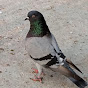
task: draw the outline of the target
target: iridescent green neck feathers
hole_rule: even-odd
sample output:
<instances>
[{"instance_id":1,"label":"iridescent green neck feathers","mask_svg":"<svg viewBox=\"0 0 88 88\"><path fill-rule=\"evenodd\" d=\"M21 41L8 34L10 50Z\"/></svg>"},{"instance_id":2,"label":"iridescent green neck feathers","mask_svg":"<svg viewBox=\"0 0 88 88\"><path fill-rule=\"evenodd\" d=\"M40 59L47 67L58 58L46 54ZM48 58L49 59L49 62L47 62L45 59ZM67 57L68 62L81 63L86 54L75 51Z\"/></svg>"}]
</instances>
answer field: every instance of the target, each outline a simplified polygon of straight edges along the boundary
<instances>
[{"instance_id":1,"label":"iridescent green neck feathers","mask_svg":"<svg viewBox=\"0 0 88 88\"><path fill-rule=\"evenodd\" d=\"M32 33L35 35L40 35L41 34L43 30L42 29L42 23L41 25L40 21L37 21L33 22L32 26L33 24L33 28Z\"/></svg>"},{"instance_id":2,"label":"iridescent green neck feathers","mask_svg":"<svg viewBox=\"0 0 88 88\"><path fill-rule=\"evenodd\" d=\"M33 37L42 37L47 34L50 34L50 32L47 25L46 24L44 20L43 21L37 20L36 21L30 22L30 29L26 37L26 38Z\"/></svg>"}]
</instances>

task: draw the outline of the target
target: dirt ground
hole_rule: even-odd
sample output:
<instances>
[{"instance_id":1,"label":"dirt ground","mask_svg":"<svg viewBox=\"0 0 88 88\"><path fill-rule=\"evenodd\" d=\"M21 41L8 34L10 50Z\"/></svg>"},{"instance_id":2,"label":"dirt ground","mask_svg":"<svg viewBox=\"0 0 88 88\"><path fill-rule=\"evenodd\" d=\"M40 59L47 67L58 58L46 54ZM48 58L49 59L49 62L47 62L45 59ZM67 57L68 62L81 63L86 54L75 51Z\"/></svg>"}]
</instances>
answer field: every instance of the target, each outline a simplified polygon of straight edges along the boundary
<instances>
[{"instance_id":1,"label":"dirt ground","mask_svg":"<svg viewBox=\"0 0 88 88\"><path fill-rule=\"evenodd\" d=\"M59 73L54 72L47 70L45 70L46 75L45 76L43 80L44 83L42 84L38 82L33 82L33 81L29 79L35 75L33 73L32 75L32 70L31 68L36 66L32 63L32 62L27 53L25 50L23 42L27 33L29 30L30 25L28 21L24 21L24 20L26 17L28 12L32 10L36 10L41 12L43 14L50 29L50 30L55 36L59 45L59 46L67 57L68 58L70 58L75 64L75 65L79 67L84 74L83 75L77 72L80 76L82 76L88 83L88 0L0 0L0 88L78 88L68 79Z\"/></svg>"}]
</instances>

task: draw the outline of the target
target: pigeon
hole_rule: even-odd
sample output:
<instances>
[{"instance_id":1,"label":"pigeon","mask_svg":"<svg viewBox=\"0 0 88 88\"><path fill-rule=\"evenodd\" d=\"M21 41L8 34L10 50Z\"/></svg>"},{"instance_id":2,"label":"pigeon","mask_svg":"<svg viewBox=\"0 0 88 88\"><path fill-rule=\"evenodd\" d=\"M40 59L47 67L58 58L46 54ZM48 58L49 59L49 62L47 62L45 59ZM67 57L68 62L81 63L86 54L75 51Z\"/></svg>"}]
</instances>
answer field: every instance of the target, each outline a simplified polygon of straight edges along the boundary
<instances>
[{"instance_id":1,"label":"pigeon","mask_svg":"<svg viewBox=\"0 0 88 88\"><path fill-rule=\"evenodd\" d=\"M25 20L29 20L30 22L30 29L26 36L25 41L25 48L28 54L35 64L37 68L37 69L32 68L37 75L31 80L36 81L42 82L42 75L44 75L44 68L51 69L49 70L55 71L59 71L60 73L68 78L76 85L80 88L84 88L88 85L86 81L79 76L74 70L74 69L80 72L81 73L82 73L80 69L75 65L73 64L71 60L66 58L66 57L61 50L58 45L56 40L54 36L50 31L47 25L43 15L38 11L33 10L33 11L28 12L27 16Z\"/></svg>"}]
</instances>

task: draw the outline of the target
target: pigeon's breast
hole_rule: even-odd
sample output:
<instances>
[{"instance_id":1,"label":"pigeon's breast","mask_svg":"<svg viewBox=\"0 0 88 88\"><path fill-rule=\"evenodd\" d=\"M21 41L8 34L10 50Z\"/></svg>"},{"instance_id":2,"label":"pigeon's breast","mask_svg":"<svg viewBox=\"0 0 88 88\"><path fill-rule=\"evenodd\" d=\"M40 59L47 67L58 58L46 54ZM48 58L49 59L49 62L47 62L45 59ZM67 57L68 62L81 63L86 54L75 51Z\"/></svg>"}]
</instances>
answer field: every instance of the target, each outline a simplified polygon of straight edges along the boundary
<instances>
[{"instance_id":1,"label":"pigeon's breast","mask_svg":"<svg viewBox=\"0 0 88 88\"><path fill-rule=\"evenodd\" d=\"M49 40L46 36L42 37L35 37L27 38L25 43L26 45L26 49L29 55L30 55L34 58L40 58L45 56L49 54L54 54L55 53L54 49Z\"/></svg>"}]
</instances>

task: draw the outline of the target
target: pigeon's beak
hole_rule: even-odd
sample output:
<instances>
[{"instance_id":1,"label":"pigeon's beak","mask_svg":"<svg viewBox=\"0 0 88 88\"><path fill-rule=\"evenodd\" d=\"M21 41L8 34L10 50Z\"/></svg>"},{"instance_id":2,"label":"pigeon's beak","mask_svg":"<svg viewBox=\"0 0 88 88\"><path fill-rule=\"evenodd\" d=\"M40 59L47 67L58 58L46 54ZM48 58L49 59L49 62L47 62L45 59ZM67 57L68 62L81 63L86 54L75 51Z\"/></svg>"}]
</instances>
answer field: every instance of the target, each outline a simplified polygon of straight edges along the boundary
<instances>
[{"instance_id":1,"label":"pigeon's beak","mask_svg":"<svg viewBox=\"0 0 88 88\"><path fill-rule=\"evenodd\" d=\"M26 17L25 20L29 20L29 17Z\"/></svg>"}]
</instances>

